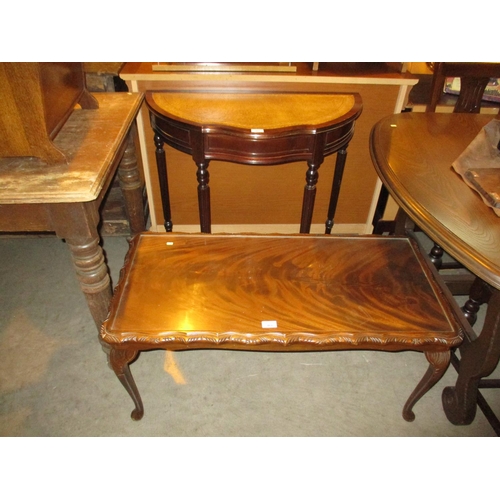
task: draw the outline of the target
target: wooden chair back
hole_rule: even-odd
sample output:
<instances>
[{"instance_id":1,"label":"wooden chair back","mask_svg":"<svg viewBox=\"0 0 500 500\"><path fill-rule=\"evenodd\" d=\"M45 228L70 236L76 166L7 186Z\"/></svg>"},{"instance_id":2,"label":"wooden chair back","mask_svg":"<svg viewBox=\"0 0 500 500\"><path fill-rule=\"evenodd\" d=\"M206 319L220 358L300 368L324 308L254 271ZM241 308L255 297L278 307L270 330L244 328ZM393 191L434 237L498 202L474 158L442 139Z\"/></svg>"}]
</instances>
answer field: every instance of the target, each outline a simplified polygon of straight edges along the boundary
<instances>
[{"instance_id":1,"label":"wooden chair back","mask_svg":"<svg viewBox=\"0 0 500 500\"><path fill-rule=\"evenodd\" d=\"M487 85L491 78L500 78L500 63L475 63L453 62L437 62L434 67L434 71L431 89L431 97L430 102L426 109L427 112L435 112L442 95L445 82L447 77L460 77L461 83L459 96L455 105L453 112L458 113L479 113L481 109L482 98Z\"/></svg>"}]
</instances>

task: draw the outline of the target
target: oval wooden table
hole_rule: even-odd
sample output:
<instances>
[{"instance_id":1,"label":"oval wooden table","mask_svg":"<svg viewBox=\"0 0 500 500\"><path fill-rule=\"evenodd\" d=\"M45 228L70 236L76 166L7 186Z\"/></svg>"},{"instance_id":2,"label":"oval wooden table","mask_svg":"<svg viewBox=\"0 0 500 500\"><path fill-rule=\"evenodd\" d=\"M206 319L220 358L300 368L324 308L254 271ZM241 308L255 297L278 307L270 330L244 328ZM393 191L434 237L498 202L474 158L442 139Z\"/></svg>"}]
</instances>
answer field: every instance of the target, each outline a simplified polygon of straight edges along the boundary
<instances>
[{"instance_id":1,"label":"oval wooden table","mask_svg":"<svg viewBox=\"0 0 500 500\"><path fill-rule=\"evenodd\" d=\"M486 124L496 117L491 115L469 114L405 113L387 117L376 124L372 131L370 143L372 159L379 176L396 202L413 221L434 241L483 281L490 292L485 322L480 335L465 342L460 348L461 357L458 369L459 374L455 387L447 387L443 393L443 406L448 419L455 424L469 424L474 420L480 387L488 387L487 382L480 380L494 371L500 356L500 219L462 179L451 166ZM498 419L492 414L488 419L498 433Z\"/></svg>"}]
</instances>

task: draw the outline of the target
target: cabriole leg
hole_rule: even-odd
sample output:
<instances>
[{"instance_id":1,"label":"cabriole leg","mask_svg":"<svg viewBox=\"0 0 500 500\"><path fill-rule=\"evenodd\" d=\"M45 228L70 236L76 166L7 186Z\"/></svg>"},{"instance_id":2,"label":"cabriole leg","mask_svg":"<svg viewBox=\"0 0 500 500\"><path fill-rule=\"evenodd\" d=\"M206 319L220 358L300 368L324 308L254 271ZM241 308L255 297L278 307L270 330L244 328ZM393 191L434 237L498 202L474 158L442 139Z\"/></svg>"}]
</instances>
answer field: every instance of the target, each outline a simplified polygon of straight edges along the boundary
<instances>
[{"instance_id":1,"label":"cabriole leg","mask_svg":"<svg viewBox=\"0 0 500 500\"><path fill-rule=\"evenodd\" d=\"M450 350L442 352L425 352L425 355L430 364L426 373L408 399L403 409L403 418L407 421L411 422L415 419L415 415L412 410L417 401L419 400L439 381L446 371L449 365L451 357Z\"/></svg>"},{"instance_id":2,"label":"cabriole leg","mask_svg":"<svg viewBox=\"0 0 500 500\"><path fill-rule=\"evenodd\" d=\"M120 350L111 348L109 354L109 363L116 375L131 397L135 405L135 409L131 412L131 418L134 420L139 420L143 417L144 409L140 395L134 380L130 371L129 364L138 356L138 351L132 350Z\"/></svg>"}]
</instances>

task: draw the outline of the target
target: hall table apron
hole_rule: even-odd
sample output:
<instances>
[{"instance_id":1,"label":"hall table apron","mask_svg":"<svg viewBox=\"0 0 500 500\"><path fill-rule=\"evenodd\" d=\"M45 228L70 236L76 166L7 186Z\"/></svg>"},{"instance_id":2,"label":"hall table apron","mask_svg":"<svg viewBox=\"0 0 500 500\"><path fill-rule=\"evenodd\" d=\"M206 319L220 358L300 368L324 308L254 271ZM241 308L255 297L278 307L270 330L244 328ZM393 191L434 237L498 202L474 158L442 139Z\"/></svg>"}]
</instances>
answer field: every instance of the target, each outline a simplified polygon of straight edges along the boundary
<instances>
[{"instance_id":1,"label":"hall table apron","mask_svg":"<svg viewBox=\"0 0 500 500\"><path fill-rule=\"evenodd\" d=\"M22 157L0 158L0 232L55 232L58 237L65 240L70 250L77 277L98 330L106 317L112 292L110 278L101 246L98 228L100 221L99 208L117 170L121 188L125 199L125 208L132 236L146 229L143 202L143 185L138 168L135 146L136 131L135 119L143 100L143 94L119 93L95 93L99 109L75 109L53 142L68 157L68 163L49 165L34 157Z\"/></svg>"},{"instance_id":2,"label":"hall table apron","mask_svg":"<svg viewBox=\"0 0 500 500\"><path fill-rule=\"evenodd\" d=\"M500 357L500 219L462 179L452 168L452 163L456 160L488 122L492 120L492 116L477 114L407 113L387 117L374 126L370 140L371 154L376 171L400 208L436 243L485 283L489 298L484 326L479 336L474 335L460 346L460 358L457 381L454 387L446 387L443 393L443 406L448 419L455 424L470 424L475 417L478 398L483 398L477 389L485 385L481 379L490 375L497 365Z\"/></svg>"}]
</instances>

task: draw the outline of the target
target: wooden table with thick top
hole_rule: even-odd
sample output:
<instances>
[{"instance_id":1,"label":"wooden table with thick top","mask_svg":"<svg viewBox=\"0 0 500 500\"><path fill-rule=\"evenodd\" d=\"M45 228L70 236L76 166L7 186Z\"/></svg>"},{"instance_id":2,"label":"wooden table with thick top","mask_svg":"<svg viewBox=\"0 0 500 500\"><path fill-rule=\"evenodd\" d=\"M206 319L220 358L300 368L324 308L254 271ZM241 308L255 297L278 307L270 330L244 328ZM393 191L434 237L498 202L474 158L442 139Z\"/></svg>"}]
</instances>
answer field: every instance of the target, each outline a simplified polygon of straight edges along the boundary
<instances>
[{"instance_id":1,"label":"wooden table with thick top","mask_svg":"<svg viewBox=\"0 0 500 500\"><path fill-rule=\"evenodd\" d=\"M99 208L117 169L132 236L145 230L143 194L143 185L138 168L135 152L135 119L143 100L143 94L111 93L94 94L99 104L99 109L75 109L56 137L53 143L68 157L68 163L49 165L36 158L18 157L0 158L0 232L54 232L68 244L79 281L98 329L107 315L111 293L110 279L100 242L98 228L100 221Z\"/></svg>"},{"instance_id":2,"label":"wooden table with thick top","mask_svg":"<svg viewBox=\"0 0 500 500\"><path fill-rule=\"evenodd\" d=\"M211 233L210 193L208 165L211 160L221 160L250 165L274 165L307 160L306 184L304 191L300 232L306 233L310 231L318 179L318 170L326 155L337 153L334 175L326 224L326 232L331 233L347 154L347 147L353 135L355 122L363 110L359 94L311 93L265 93L146 92L146 102L150 110L152 127L155 133L156 157L162 195L164 224L167 231L172 231L172 219L168 183L167 167L163 147L164 143L191 155L197 166L198 198L201 232Z\"/></svg>"},{"instance_id":3,"label":"wooden table with thick top","mask_svg":"<svg viewBox=\"0 0 500 500\"><path fill-rule=\"evenodd\" d=\"M462 179L451 166L487 123L492 120L492 115L468 114L406 113L388 117L377 124L372 131L371 150L374 165L381 179L397 203L416 224L447 252L487 284L490 291L485 323L479 337L471 338L460 347L461 355L458 378L455 387L446 388L443 394L443 403L448 419L455 424L470 424L475 416L481 378L486 377L494 370L500 357L500 219Z\"/></svg>"}]
</instances>

